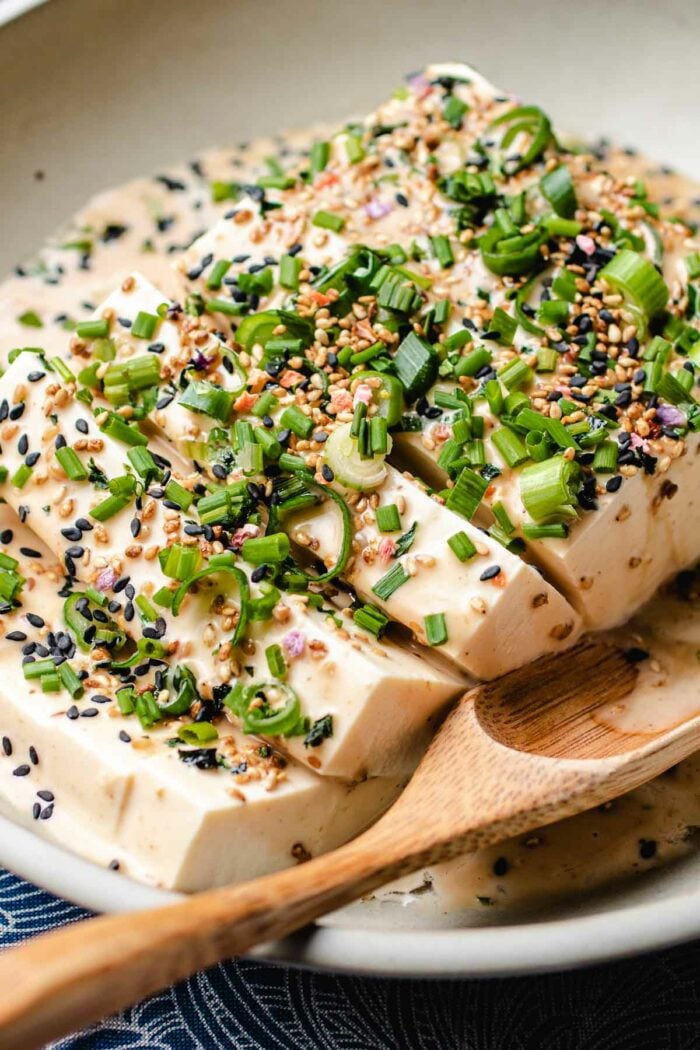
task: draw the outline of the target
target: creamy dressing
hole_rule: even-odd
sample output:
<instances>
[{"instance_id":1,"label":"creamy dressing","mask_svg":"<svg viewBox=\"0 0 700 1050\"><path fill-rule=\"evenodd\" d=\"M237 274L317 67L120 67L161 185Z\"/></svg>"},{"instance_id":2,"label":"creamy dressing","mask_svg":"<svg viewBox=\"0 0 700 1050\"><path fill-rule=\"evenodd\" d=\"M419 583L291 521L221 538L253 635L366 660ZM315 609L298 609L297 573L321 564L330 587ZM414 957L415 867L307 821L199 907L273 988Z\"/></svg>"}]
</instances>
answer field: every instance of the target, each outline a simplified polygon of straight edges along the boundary
<instances>
[{"instance_id":1,"label":"creamy dressing","mask_svg":"<svg viewBox=\"0 0 700 1050\"><path fill-rule=\"evenodd\" d=\"M89 317L96 305L135 267L168 294L177 295L178 281L171 268L172 258L221 217L231 205L230 200L212 201L209 186L213 180L251 182L266 170L265 158L273 154L291 166L324 129L316 129L277 140L262 140L236 150L215 150L164 178L138 179L95 197L37 258L0 286L0 364L5 365L8 352L16 346L41 345L51 354L64 349L68 337L65 322ZM585 891L673 859L693 848L693 831L700 822L700 759L693 757L655 781L601 808L433 869L422 880L414 876L391 888L382 897L420 900L439 911L541 903L571 892ZM653 600L628 626L615 632L614 640L650 653L640 664L639 686L625 702L600 710L599 720L629 732L658 732L700 711L698 656L700 648L700 601L665 593ZM609 168L645 177L651 195L691 221L700 219L698 189L690 182L622 152L608 153ZM105 862L110 852L105 844L91 851ZM410 890L425 884L434 892L415 895Z\"/></svg>"}]
</instances>

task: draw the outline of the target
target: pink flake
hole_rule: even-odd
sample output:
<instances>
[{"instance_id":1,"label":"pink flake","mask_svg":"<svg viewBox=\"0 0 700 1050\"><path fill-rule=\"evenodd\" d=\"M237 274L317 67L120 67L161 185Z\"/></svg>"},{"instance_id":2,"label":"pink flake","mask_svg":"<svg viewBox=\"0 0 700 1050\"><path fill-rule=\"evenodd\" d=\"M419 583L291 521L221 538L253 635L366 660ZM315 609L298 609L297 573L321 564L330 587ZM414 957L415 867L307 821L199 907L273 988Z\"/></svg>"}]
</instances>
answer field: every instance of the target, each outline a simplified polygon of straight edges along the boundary
<instances>
[{"instance_id":1,"label":"pink flake","mask_svg":"<svg viewBox=\"0 0 700 1050\"><path fill-rule=\"evenodd\" d=\"M396 542L392 539L388 537L382 539L379 545L378 551L381 562L387 563L392 559L396 551Z\"/></svg>"},{"instance_id":2,"label":"pink flake","mask_svg":"<svg viewBox=\"0 0 700 1050\"><path fill-rule=\"evenodd\" d=\"M592 256L596 250L596 245L594 240L589 235L579 234L576 238L576 245L588 256Z\"/></svg>"},{"instance_id":3,"label":"pink flake","mask_svg":"<svg viewBox=\"0 0 700 1050\"><path fill-rule=\"evenodd\" d=\"M100 573L95 582L96 588L101 591L106 591L112 588L114 584L118 579L118 575L112 567L107 567Z\"/></svg>"},{"instance_id":4,"label":"pink flake","mask_svg":"<svg viewBox=\"0 0 700 1050\"><path fill-rule=\"evenodd\" d=\"M328 410L330 414L335 414L346 411L352 411L353 407L353 399L347 390L343 389L333 392Z\"/></svg>"},{"instance_id":5,"label":"pink flake","mask_svg":"<svg viewBox=\"0 0 700 1050\"><path fill-rule=\"evenodd\" d=\"M666 404L662 404L656 408L656 418L661 424L670 426L679 425L683 426L688 422L685 414L680 409L675 406Z\"/></svg>"},{"instance_id":6,"label":"pink flake","mask_svg":"<svg viewBox=\"0 0 700 1050\"><path fill-rule=\"evenodd\" d=\"M381 200L379 197L373 197L364 206L364 210L367 216L372 219L379 219L390 213L394 208L389 202Z\"/></svg>"},{"instance_id":7,"label":"pink flake","mask_svg":"<svg viewBox=\"0 0 700 1050\"><path fill-rule=\"evenodd\" d=\"M422 74L419 74L409 79L409 85L411 89L418 98L422 99L428 96L432 92L433 88L429 82Z\"/></svg>"},{"instance_id":8,"label":"pink flake","mask_svg":"<svg viewBox=\"0 0 700 1050\"><path fill-rule=\"evenodd\" d=\"M244 541L249 538L256 538L260 533L260 528L252 523L246 523L245 525L235 531L232 536L232 546L236 549L240 549Z\"/></svg>"},{"instance_id":9,"label":"pink flake","mask_svg":"<svg viewBox=\"0 0 700 1050\"><path fill-rule=\"evenodd\" d=\"M285 651L288 656L294 658L302 656L305 650L305 636L300 630L292 630L285 635L282 640L282 645Z\"/></svg>"},{"instance_id":10,"label":"pink flake","mask_svg":"<svg viewBox=\"0 0 700 1050\"><path fill-rule=\"evenodd\" d=\"M630 436L630 443L633 448L637 449L641 448L644 452L648 452L649 447L648 442L635 432L632 432Z\"/></svg>"},{"instance_id":11,"label":"pink flake","mask_svg":"<svg viewBox=\"0 0 700 1050\"><path fill-rule=\"evenodd\" d=\"M355 390L353 398L353 408L360 402L364 403L365 405L369 405L372 401L373 392L371 387L368 384L360 383Z\"/></svg>"}]
</instances>

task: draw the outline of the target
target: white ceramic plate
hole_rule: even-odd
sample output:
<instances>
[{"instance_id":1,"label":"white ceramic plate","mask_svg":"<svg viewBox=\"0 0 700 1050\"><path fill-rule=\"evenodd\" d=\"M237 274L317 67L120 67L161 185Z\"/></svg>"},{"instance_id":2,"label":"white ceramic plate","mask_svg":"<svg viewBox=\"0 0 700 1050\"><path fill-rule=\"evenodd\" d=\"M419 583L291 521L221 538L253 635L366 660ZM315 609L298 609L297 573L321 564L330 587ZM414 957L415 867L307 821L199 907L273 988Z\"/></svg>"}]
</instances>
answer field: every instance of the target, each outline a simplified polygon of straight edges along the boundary
<instances>
[{"instance_id":1,"label":"white ceramic plate","mask_svg":"<svg viewBox=\"0 0 700 1050\"><path fill-rule=\"evenodd\" d=\"M700 35L700 6L684 0L589 0L576 6L553 0L524 5L521 0L355 0L347 4L286 0L262 5L256 0L50 0L0 0L0 93L0 205L3 210L0 273L28 254L92 193L134 175L155 171L215 144L369 109L411 69L433 60L463 59L480 67L487 76L546 106L560 126L633 144L700 177L700 138L696 113L700 84L695 43ZM597 895L536 914L471 914L460 928L426 926L415 909L395 904L357 905L312 931L264 949L265 956L305 965L372 973L487 976L566 968L625 955L700 936L700 855ZM143 908L175 898L78 859L0 816L0 863L32 881L87 907L107 911Z\"/></svg>"}]
</instances>

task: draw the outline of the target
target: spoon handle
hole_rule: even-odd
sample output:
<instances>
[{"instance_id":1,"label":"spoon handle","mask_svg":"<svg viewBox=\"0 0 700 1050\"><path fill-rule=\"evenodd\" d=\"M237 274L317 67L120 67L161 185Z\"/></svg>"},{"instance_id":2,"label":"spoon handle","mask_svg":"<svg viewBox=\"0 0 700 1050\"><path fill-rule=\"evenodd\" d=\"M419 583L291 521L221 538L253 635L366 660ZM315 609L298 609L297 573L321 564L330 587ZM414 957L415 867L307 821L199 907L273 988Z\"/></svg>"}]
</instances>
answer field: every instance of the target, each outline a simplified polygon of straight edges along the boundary
<instances>
[{"instance_id":1,"label":"spoon handle","mask_svg":"<svg viewBox=\"0 0 700 1050\"><path fill-rule=\"evenodd\" d=\"M247 884L200 893L180 903L141 912L98 917L41 936L0 955L0 1049L5 1050L30 1050L115 1012L202 969L249 950L253 945L282 937L325 914L365 894L397 876L422 866L422 854L405 859L400 846L372 829L344 847L292 869L255 880Z\"/></svg>"}]
</instances>

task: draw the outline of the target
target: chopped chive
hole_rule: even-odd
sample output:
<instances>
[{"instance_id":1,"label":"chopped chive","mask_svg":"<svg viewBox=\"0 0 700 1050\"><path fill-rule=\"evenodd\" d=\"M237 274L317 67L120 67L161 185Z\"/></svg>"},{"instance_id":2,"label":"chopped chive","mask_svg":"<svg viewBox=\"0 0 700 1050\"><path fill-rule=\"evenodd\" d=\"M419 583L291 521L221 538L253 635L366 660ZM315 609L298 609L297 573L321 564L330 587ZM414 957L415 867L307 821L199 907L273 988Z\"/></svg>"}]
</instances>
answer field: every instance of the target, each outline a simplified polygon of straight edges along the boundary
<instances>
[{"instance_id":1,"label":"chopped chive","mask_svg":"<svg viewBox=\"0 0 700 1050\"><path fill-rule=\"evenodd\" d=\"M506 536L511 536L515 530L515 526L512 522L504 505L501 501L497 501L492 506L492 512L500 528Z\"/></svg>"},{"instance_id":2,"label":"chopped chive","mask_svg":"<svg viewBox=\"0 0 700 1050\"><path fill-rule=\"evenodd\" d=\"M559 358L558 352L553 347L540 347L537 351L537 359L536 372L553 372L556 370Z\"/></svg>"},{"instance_id":3,"label":"chopped chive","mask_svg":"<svg viewBox=\"0 0 700 1050\"><path fill-rule=\"evenodd\" d=\"M459 130L462 126L464 114L469 110L469 106L455 95L450 95L445 104L442 113L443 117L455 130Z\"/></svg>"},{"instance_id":4,"label":"chopped chive","mask_svg":"<svg viewBox=\"0 0 700 1050\"><path fill-rule=\"evenodd\" d=\"M458 360L455 366L455 377L460 378L466 376L472 377L483 368L489 366L492 360L492 352L485 347L480 346Z\"/></svg>"},{"instance_id":5,"label":"chopped chive","mask_svg":"<svg viewBox=\"0 0 700 1050\"><path fill-rule=\"evenodd\" d=\"M142 446L135 446L127 450L127 458L138 475L143 479L149 479L159 474L159 469L150 451Z\"/></svg>"},{"instance_id":6,"label":"chopped chive","mask_svg":"<svg viewBox=\"0 0 700 1050\"><path fill-rule=\"evenodd\" d=\"M619 447L616 441L602 441L596 448L592 465L594 471L601 473L616 473Z\"/></svg>"},{"instance_id":7,"label":"chopped chive","mask_svg":"<svg viewBox=\"0 0 700 1050\"><path fill-rule=\"evenodd\" d=\"M178 737L184 744L199 746L209 744L218 738L218 732L215 726L208 722L194 722L181 726L178 731Z\"/></svg>"},{"instance_id":8,"label":"chopped chive","mask_svg":"<svg viewBox=\"0 0 700 1050\"><path fill-rule=\"evenodd\" d=\"M371 451L373 455L383 455L387 453L388 449L388 430L386 418L376 415L369 420L370 428L370 439Z\"/></svg>"},{"instance_id":9,"label":"chopped chive","mask_svg":"<svg viewBox=\"0 0 700 1050\"><path fill-rule=\"evenodd\" d=\"M326 141L317 141L312 144L309 156L309 164L312 177L318 174L326 168L330 155L330 143Z\"/></svg>"},{"instance_id":10,"label":"chopped chive","mask_svg":"<svg viewBox=\"0 0 700 1050\"><path fill-rule=\"evenodd\" d=\"M353 612L353 621L359 627L368 631L379 638L383 635L387 628L389 623L389 618L375 606L369 603L358 609Z\"/></svg>"},{"instance_id":11,"label":"chopped chive","mask_svg":"<svg viewBox=\"0 0 700 1050\"><path fill-rule=\"evenodd\" d=\"M361 140L357 135L352 134L348 134L345 138L345 150L348 161L352 164L359 163L365 156L365 152Z\"/></svg>"},{"instance_id":12,"label":"chopped chive","mask_svg":"<svg viewBox=\"0 0 700 1050\"><path fill-rule=\"evenodd\" d=\"M165 490L165 494L167 499L177 504L182 511L187 511L192 504L194 498L193 494L178 482L171 478L166 485Z\"/></svg>"},{"instance_id":13,"label":"chopped chive","mask_svg":"<svg viewBox=\"0 0 700 1050\"><path fill-rule=\"evenodd\" d=\"M41 328L43 327L43 323L39 315L34 310L28 310L17 316L17 322L27 327Z\"/></svg>"},{"instance_id":14,"label":"chopped chive","mask_svg":"<svg viewBox=\"0 0 700 1050\"><path fill-rule=\"evenodd\" d=\"M460 531L449 538L447 542L449 546L459 561L464 562L472 558L477 552L476 546L464 531Z\"/></svg>"},{"instance_id":15,"label":"chopped chive","mask_svg":"<svg viewBox=\"0 0 700 1050\"><path fill-rule=\"evenodd\" d=\"M313 420L308 416L296 405L289 405L283 412L280 417L280 425L284 428L288 428L299 437L305 439L309 437L314 428Z\"/></svg>"},{"instance_id":16,"label":"chopped chive","mask_svg":"<svg viewBox=\"0 0 700 1050\"><path fill-rule=\"evenodd\" d=\"M302 267L300 257L287 254L281 257L279 269L279 283L283 288L294 291L298 290L299 286L299 274Z\"/></svg>"},{"instance_id":17,"label":"chopped chive","mask_svg":"<svg viewBox=\"0 0 700 1050\"><path fill-rule=\"evenodd\" d=\"M411 331L402 341L394 357L394 364L398 377L404 388L407 400L411 402L429 389L436 380L439 366L437 354L431 344L418 336L415 332Z\"/></svg>"},{"instance_id":18,"label":"chopped chive","mask_svg":"<svg viewBox=\"0 0 700 1050\"><path fill-rule=\"evenodd\" d=\"M509 391L515 390L531 383L534 377L532 369L520 358L516 357L500 369L498 375L500 379Z\"/></svg>"},{"instance_id":19,"label":"chopped chive","mask_svg":"<svg viewBox=\"0 0 700 1050\"><path fill-rule=\"evenodd\" d=\"M446 500L447 507L469 520L473 517L479 505L488 486L488 481L465 466L459 475L453 488L449 490Z\"/></svg>"},{"instance_id":20,"label":"chopped chive","mask_svg":"<svg viewBox=\"0 0 700 1050\"><path fill-rule=\"evenodd\" d=\"M262 188L269 188L283 190L287 190L291 188L296 184L296 180L293 176L276 173L267 175L260 176L257 181L257 185Z\"/></svg>"},{"instance_id":21,"label":"chopped chive","mask_svg":"<svg viewBox=\"0 0 700 1050\"><path fill-rule=\"evenodd\" d=\"M84 687L81 681L69 663L65 662L57 666L57 673L62 685L70 694L73 699L79 699L84 693Z\"/></svg>"},{"instance_id":22,"label":"chopped chive","mask_svg":"<svg viewBox=\"0 0 700 1050\"><path fill-rule=\"evenodd\" d=\"M276 678L282 680L286 677L287 671L287 665L280 645L275 643L266 648L265 653L268 667L271 675Z\"/></svg>"},{"instance_id":23,"label":"chopped chive","mask_svg":"<svg viewBox=\"0 0 700 1050\"><path fill-rule=\"evenodd\" d=\"M448 632L444 613L437 613L425 616L424 623L427 643L432 646L439 646L445 644L448 640Z\"/></svg>"},{"instance_id":24,"label":"chopped chive","mask_svg":"<svg viewBox=\"0 0 700 1050\"><path fill-rule=\"evenodd\" d=\"M454 262L454 258L449 238L445 235L436 235L429 238L434 257L437 259L442 268L449 268L453 266Z\"/></svg>"},{"instance_id":25,"label":"chopped chive","mask_svg":"<svg viewBox=\"0 0 700 1050\"><path fill-rule=\"evenodd\" d=\"M259 397L252 409L252 414L261 419L266 415L270 415L275 411L279 404L278 400L272 392L268 390L263 392Z\"/></svg>"},{"instance_id":26,"label":"chopped chive","mask_svg":"<svg viewBox=\"0 0 700 1050\"><path fill-rule=\"evenodd\" d=\"M527 539L536 540L550 538L566 538L568 535L568 527L563 523L536 524L536 523L527 522L522 525L522 533Z\"/></svg>"},{"instance_id":27,"label":"chopped chive","mask_svg":"<svg viewBox=\"0 0 700 1050\"><path fill-rule=\"evenodd\" d=\"M91 517L100 522L104 522L112 517L128 506L131 501L131 497L125 496L110 495L89 511Z\"/></svg>"},{"instance_id":28,"label":"chopped chive","mask_svg":"<svg viewBox=\"0 0 700 1050\"><path fill-rule=\"evenodd\" d=\"M109 413L108 417L100 426L100 430L110 437L130 446L140 445L145 446L148 444L148 438L139 430L137 426L129 424L116 413Z\"/></svg>"},{"instance_id":29,"label":"chopped chive","mask_svg":"<svg viewBox=\"0 0 700 1050\"><path fill-rule=\"evenodd\" d=\"M223 422L227 422L231 414L234 398L233 393L206 381L191 381L186 388L179 403L193 412L200 413Z\"/></svg>"},{"instance_id":30,"label":"chopped chive","mask_svg":"<svg viewBox=\"0 0 700 1050\"><path fill-rule=\"evenodd\" d=\"M250 564L257 566L265 564L280 564L289 556L290 550L289 537L284 533L276 533L268 535L244 540L241 550L243 558Z\"/></svg>"},{"instance_id":31,"label":"chopped chive","mask_svg":"<svg viewBox=\"0 0 700 1050\"><path fill-rule=\"evenodd\" d=\"M223 279L230 268L231 264L230 260L222 259L215 262L207 278L206 285L207 289L214 291L219 290L222 285Z\"/></svg>"},{"instance_id":32,"label":"chopped chive","mask_svg":"<svg viewBox=\"0 0 700 1050\"><path fill-rule=\"evenodd\" d=\"M401 527L400 515L396 504L391 504L380 506L376 509L376 521L378 529L383 533L387 533L400 531Z\"/></svg>"},{"instance_id":33,"label":"chopped chive","mask_svg":"<svg viewBox=\"0 0 700 1050\"><path fill-rule=\"evenodd\" d=\"M235 199L239 196L241 187L238 183L219 180L215 180L210 183L210 188L211 198L213 202L218 203L226 200Z\"/></svg>"},{"instance_id":34,"label":"chopped chive","mask_svg":"<svg viewBox=\"0 0 700 1050\"><path fill-rule=\"evenodd\" d=\"M493 331L498 333L498 342L504 346L512 346L517 329L518 323L516 319L505 312L501 307L497 307L494 311L490 326Z\"/></svg>"},{"instance_id":35,"label":"chopped chive","mask_svg":"<svg viewBox=\"0 0 700 1050\"><path fill-rule=\"evenodd\" d=\"M345 219L341 216L330 212L326 210L319 210L314 215L312 219L312 224L318 227L331 230L337 233L341 232L345 225Z\"/></svg>"},{"instance_id":36,"label":"chopped chive","mask_svg":"<svg viewBox=\"0 0 700 1050\"><path fill-rule=\"evenodd\" d=\"M463 348L468 343L472 341L472 336L468 329L463 328L458 330L446 338L440 345L449 353Z\"/></svg>"},{"instance_id":37,"label":"chopped chive","mask_svg":"<svg viewBox=\"0 0 700 1050\"><path fill-rule=\"evenodd\" d=\"M381 600L385 601L389 600L396 591L409 580L409 576L405 571L402 564L397 562L372 588L373 593Z\"/></svg>"},{"instance_id":38,"label":"chopped chive","mask_svg":"<svg viewBox=\"0 0 700 1050\"><path fill-rule=\"evenodd\" d=\"M77 336L82 339L105 338L109 333L109 321L105 319L100 319L96 320L84 321L77 324L75 330Z\"/></svg>"},{"instance_id":39,"label":"chopped chive","mask_svg":"<svg viewBox=\"0 0 700 1050\"><path fill-rule=\"evenodd\" d=\"M232 300L223 298L214 298L207 300L205 306L206 313L221 313L227 316L232 316L236 317L241 316L244 311L244 304L236 302Z\"/></svg>"},{"instance_id":40,"label":"chopped chive","mask_svg":"<svg viewBox=\"0 0 700 1050\"><path fill-rule=\"evenodd\" d=\"M495 379L491 379L486 382L483 388L483 392L489 406L491 412L496 416L500 416L503 409L504 401L503 393L499 382Z\"/></svg>"},{"instance_id":41,"label":"chopped chive","mask_svg":"<svg viewBox=\"0 0 700 1050\"><path fill-rule=\"evenodd\" d=\"M33 469L24 463L20 465L11 479L12 486L18 489L22 489L26 484L32 475Z\"/></svg>"},{"instance_id":42,"label":"chopped chive","mask_svg":"<svg viewBox=\"0 0 700 1050\"><path fill-rule=\"evenodd\" d=\"M513 468L518 466L529 458L528 451L525 444L519 435L509 428L503 427L494 431L491 436L492 442L508 467Z\"/></svg>"},{"instance_id":43,"label":"chopped chive","mask_svg":"<svg viewBox=\"0 0 700 1050\"><path fill-rule=\"evenodd\" d=\"M55 456L69 479L75 481L80 481L88 479L88 472L74 449L68 446L64 446L55 450Z\"/></svg>"},{"instance_id":44,"label":"chopped chive","mask_svg":"<svg viewBox=\"0 0 700 1050\"><path fill-rule=\"evenodd\" d=\"M160 319L158 316L144 311L139 311L133 322L130 332L133 337L144 339L152 339Z\"/></svg>"},{"instance_id":45,"label":"chopped chive","mask_svg":"<svg viewBox=\"0 0 700 1050\"><path fill-rule=\"evenodd\" d=\"M688 278L690 280L695 280L700 277L700 252L693 252L685 257L685 262Z\"/></svg>"},{"instance_id":46,"label":"chopped chive","mask_svg":"<svg viewBox=\"0 0 700 1050\"><path fill-rule=\"evenodd\" d=\"M23 664L22 669L25 680L32 680L40 678L48 674L52 674L56 672L56 665L52 659L49 658Z\"/></svg>"},{"instance_id":47,"label":"chopped chive","mask_svg":"<svg viewBox=\"0 0 700 1050\"><path fill-rule=\"evenodd\" d=\"M579 467L575 461L565 459L561 456L556 456L524 468L520 476L520 493L525 508L531 517L538 523L554 516L576 517L576 492L579 476Z\"/></svg>"}]
</instances>

